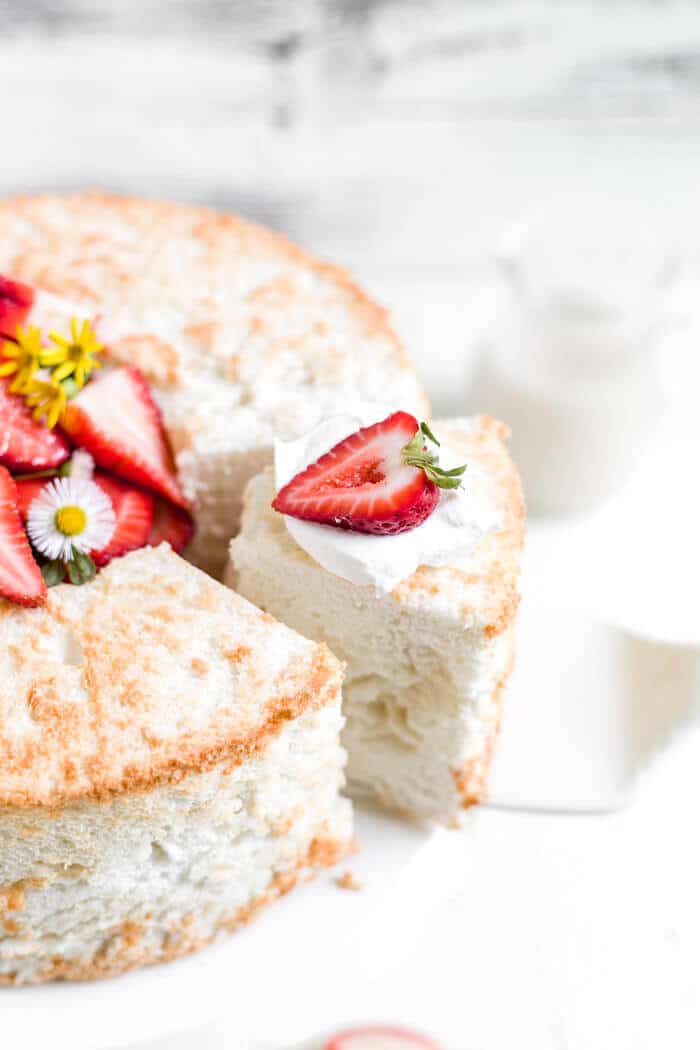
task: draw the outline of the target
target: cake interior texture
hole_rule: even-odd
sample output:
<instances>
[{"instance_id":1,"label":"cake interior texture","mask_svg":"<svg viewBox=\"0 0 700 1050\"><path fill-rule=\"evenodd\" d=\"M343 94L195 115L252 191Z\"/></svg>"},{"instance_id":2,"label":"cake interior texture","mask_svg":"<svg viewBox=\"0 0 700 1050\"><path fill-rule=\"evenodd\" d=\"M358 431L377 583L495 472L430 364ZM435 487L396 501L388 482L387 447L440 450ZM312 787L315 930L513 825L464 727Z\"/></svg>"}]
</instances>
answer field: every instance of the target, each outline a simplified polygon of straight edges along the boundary
<instances>
[{"instance_id":1,"label":"cake interior texture","mask_svg":"<svg viewBox=\"0 0 700 1050\"><path fill-rule=\"evenodd\" d=\"M136 364L144 373L162 409L184 489L196 507L198 532L188 556L198 565L217 575L225 566L230 538L237 532L243 487L248 479L270 462L273 437L297 437L315 425L322 415L342 412L350 400L390 400L395 407L425 415L427 404L410 363L389 324L386 312L366 297L343 270L320 262L279 236L243 220L201 208L94 193L19 197L0 202L0 273L25 280L102 315L109 323L108 357L113 364Z\"/></svg>"},{"instance_id":2,"label":"cake interior texture","mask_svg":"<svg viewBox=\"0 0 700 1050\"><path fill-rule=\"evenodd\" d=\"M171 959L202 947L223 931L234 929L314 868L335 862L349 847L352 835L351 804L340 797L346 759L341 745L340 665L328 652L298 636L163 548L141 551L114 562L88 586L53 588L46 609L22 610L0 602L6 643L0 656L0 983L32 983L56 978L81 979L115 975L136 966Z\"/></svg>"},{"instance_id":3,"label":"cake interior texture","mask_svg":"<svg viewBox=\"0 0 700 1050\"><path fill-rule=\"evenodd\" d=\"M347 665L344 693L345 728L342 739L348 751L348 780L353 795L373 797L390 808L419 817L455 823L465 808L483 799L491 756L500 723L502 696L514 659L513 625L518 603L519 558L523 540L524 509L519 479L503 443L505 427L482 416L471 420L437 421L434 428L472 466L468 483L487 487L501 513L502 528L484 539L465 563L443 568L422 567L387 595L379 596L372 587L355 585L321 568L289 535L282 517L270 508L275 483L270 469L251 481L247 489L241 534L232 543L229 579L242 594L310 638L325 642Z\"/></svg>"}]
</instances>

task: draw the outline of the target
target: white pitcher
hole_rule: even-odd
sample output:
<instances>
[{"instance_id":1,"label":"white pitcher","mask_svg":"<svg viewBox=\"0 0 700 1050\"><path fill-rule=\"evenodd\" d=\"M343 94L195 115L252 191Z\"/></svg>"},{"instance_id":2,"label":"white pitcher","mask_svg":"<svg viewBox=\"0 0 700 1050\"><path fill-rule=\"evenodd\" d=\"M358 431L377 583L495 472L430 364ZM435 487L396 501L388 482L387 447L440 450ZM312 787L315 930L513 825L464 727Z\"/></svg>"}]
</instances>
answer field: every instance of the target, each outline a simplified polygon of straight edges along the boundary
<instances>
[{"instance_id":1,"label":"white pitcher","mask_svg":"<svg viewBox=\"0 0 700 1050\"><path fill-rule=\"evenodd\" d=\"M488 349L470 400L506 421L512 429L512 451L523 477L528 505L535 514L586 510L617 489L634 467L664 413L658 366L659 336L663 325L665 297L677 269L643 227L643 216L611 200L569 194L547 205L533 220L513 231L506 239L498 258L504 286L500 316L489 328Z\"/></svg>"}]
</instances>

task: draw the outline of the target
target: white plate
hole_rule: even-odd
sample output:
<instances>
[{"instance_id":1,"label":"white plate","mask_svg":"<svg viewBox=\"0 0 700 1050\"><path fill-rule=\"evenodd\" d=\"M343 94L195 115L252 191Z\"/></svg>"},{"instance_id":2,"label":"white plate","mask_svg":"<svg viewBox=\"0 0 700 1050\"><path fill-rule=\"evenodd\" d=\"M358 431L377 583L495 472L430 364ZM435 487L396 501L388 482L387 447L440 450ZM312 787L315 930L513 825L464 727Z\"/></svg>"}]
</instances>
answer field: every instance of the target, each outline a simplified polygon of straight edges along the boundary
<instances>
[{"instance_id":1,"label":"white plate","mask_svg":"<svg viewBox=\"0 0 700 1050\"><path fill-rule=\"evenodd\" d=\"M412 885L443 847L449 849L449 833L429 830L357 806L355 827L363 849L331 872L324 872L267 909L255 923L197 955L166 965L149 967L117 979L85 984L57 984L0 991L0 1048L18 1047L33 1050L107 1050L161 1037L228 1015L234 1050L251 1044L288 1045L307 1037L312 1030L330 1024L339 1011L339 997L348 985L342 975L361 967L365 974L382 964L380 946L392 940L391 925L401 920ZM349 869L361 883L361 892L338 889L334 878ZM366 938L369 929L378 948L376 957L367 959ZM430 894L419 895L426 906Z\"/></svg>"}]
</instances>

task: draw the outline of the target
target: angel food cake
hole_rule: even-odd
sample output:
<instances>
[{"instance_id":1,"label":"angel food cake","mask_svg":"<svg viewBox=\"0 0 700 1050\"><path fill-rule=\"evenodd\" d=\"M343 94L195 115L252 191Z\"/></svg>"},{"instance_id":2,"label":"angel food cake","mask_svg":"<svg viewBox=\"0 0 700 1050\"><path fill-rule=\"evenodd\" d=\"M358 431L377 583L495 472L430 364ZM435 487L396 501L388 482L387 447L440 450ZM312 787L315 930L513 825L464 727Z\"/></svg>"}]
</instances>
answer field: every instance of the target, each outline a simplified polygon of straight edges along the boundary
<instances>
[{"instance_id":1,"label":"angel food cake","mask_svg":"<svg viewBox=\"0 0 700 1050\"><path fill-rule=\"evenodd\" d=\"M58 312L95 321L107 364L134 366L141 371L162 411L184 496L196 508L197 534L188 556L201 567L216 573L224 567L229 540L237 528L243 484L271 461L273 436L299 437L323 415L341 410L348 398L374 399L376 391L390 391L394 406L424 414L425 400L414 373L382 310L365 297L341 269L322 264L279 236L237 218L198 208L91 193L21 197L0 202L0 273L38 289L44 298L35 323L48 332Z\"/></svg>"},{"instance_id":2,"label":"angel food cake","mask_svg":"<svg viewBox=\"0 0 700 1050\"><path fill-rule=\"evenodd\" d=\"M394 810L454 824L462 810L482 799L501 714L501 702L514 657L513 626L518 603L519 560L523 541L524 509L519 478L505 448L506 427L487 417L438 421L423 435L415 419L398 412L375 424L377 408L362 406L355 412L329 421L302 440L278 446L276 472L268 468L247 485L241 533L232 543L229 579L243 595L310 638L325 642L347 665L344 699L345 726L343 741L349 753L348 776L353 793L372 796ZM435 435L442 442L443 488L439 490L440 475L429 472L436 459L427 449Z\"/></svg>"},{"instance_id":3,"label":"angel food cake","mask_svg":"<svg viewBox=\"0 0 700 1050\"><path fill-rule=\"evenodd\" d=\"M291 888L304 871L334 862L347 849L351 836L351 805L339 797L345 756L339 743L341 666L326 648L305 640L162 546L115 559L86 585L52 587L41 609L0 602L0 951L0 982L32 983L55 978L83 979L117 974L132 967L179 957L248 920L258 909Z\"/></svg>"},{"instance_id":4,"label":"angel food cake","mask_svg":"<svg viewBox=\"0 0 700 1050\"><path fill-rule=\"evenodd\" d=\"M0 207L0 983L101 976L194 951L292 886L299 873L336 860L351 842L351 805L340 797L345 755L339 736L346 717L352 786L403 812L453 823L462 808L481 799L510 665L524 512L518 478L503 446L504 428L487 418L442 423L442 447L423 417L425 399L383 315L339 272L244 221L198 209L89 194L20 198ZM178 556L218 575L239 522L246 481L244 525L229 567L243 598ZM343 715L339 656L350 664ZM379 411L377 391L391 400Z\"/></svg>"}]
</instances>

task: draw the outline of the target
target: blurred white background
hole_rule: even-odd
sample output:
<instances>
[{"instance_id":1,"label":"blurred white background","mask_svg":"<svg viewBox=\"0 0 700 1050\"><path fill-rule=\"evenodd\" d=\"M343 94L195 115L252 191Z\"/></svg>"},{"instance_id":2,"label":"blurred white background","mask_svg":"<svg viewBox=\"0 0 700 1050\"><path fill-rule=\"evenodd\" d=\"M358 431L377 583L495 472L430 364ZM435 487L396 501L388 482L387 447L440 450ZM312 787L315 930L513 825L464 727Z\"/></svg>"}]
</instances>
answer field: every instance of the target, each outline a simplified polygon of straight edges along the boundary
<instances>
[{"instance_id":1,"label":"blurred white background","mask_svg":"<svg viewBox=\"0 0 700 1050\"><path fill-rule=\"evenodd\" d=\"M659 342L658 431L649 408L649 450L609 504L589 517L535 523L532 553L585 609L623 620L644 609L643 626L674 637L700 635L697 472L700 315L700 6L684 0L294 0L162 0L0 0L1 194L88 186L209 203L276 227L319 254L348 266L392 312L438 412L460 413L473 404L481 358L505 338L500 322L508 309L496 259L504 233L559 194L598 196L612 210L593 218L604 236L616 203L633 204L652 246L679 264L679 278L660 308L669 321ZM383 1015L424 1025L453 1050L695 1049L700 1041L697 1001L700 931L694 754L686 749L659 772L632 809L604 818L569 818L484 812L460 856L457 880L387 963L385 980L349 989L346 1020ZM239 1047L226 1025L178 1041L177 1049ZM560 226L556 240L564 271L577 252Z\"/></svg>"},{"instance_id":2,"label":"blurred white background","mask_svg":"<svg viewBox=\"0 0 700 1050\"><path fill-rule=\"evenodd\" d=\"M392 310L441 409L459 407L461 392L453 374L457 363L466 376L476 293L490 275L497 238L532 206L565 187L597 186L612 196L643 198L649 224L688 256L697 257L697 176L700 169L700 13L695 3L678 0L482 0L180 0L146 3L136 0L0 0L0 85L4 102L0 192L100 184L119 190L207 202L271 224L320 254L349 265Z\"/></svg>"}]
</instances>

